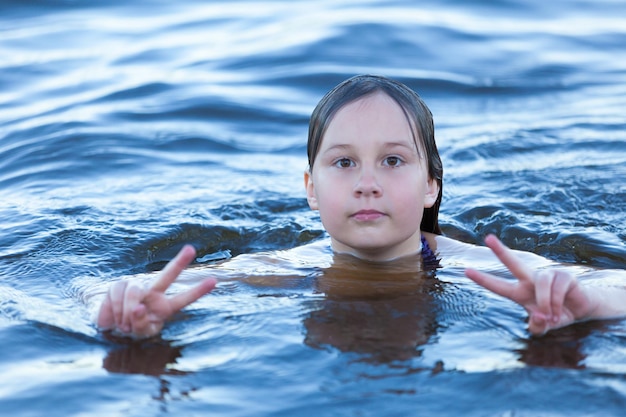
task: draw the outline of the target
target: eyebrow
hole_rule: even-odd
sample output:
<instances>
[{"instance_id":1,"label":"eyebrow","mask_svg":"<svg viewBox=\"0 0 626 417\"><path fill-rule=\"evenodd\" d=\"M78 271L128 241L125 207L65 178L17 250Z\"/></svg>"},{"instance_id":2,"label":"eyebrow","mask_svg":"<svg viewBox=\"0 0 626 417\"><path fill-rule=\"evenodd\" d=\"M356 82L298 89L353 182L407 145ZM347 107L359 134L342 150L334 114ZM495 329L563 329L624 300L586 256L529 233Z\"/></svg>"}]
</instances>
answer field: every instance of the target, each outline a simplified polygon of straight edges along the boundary
<instances>
[{"instance_id":1,"label":"eyebrow","mask_svg":"<svg viewBox=\"0 0 626 417\"><path fill-rule=\"evenodd\" d=\"M390 148L401 147L406 148L419 153L415 148L415 144L411 142L412 143L398 142L386 142L383 144L383 148ZM332 151L337 149L340 150L348 150L357 146L350 144L337 144L328 148L324 152Z\"/></svg>"},{"instance_id":2,"label":"eyebrow","mask_svg":"<svg viewBox=\"0 0 626 417\"><path fill-rule=\"evenodd\" d=\"M402 147L412 149L410 150L415 150L415 143L413 142L408 143L404 142L385 142L384 147L392 148L395 147Z\"/></svg>"}]
</instances>

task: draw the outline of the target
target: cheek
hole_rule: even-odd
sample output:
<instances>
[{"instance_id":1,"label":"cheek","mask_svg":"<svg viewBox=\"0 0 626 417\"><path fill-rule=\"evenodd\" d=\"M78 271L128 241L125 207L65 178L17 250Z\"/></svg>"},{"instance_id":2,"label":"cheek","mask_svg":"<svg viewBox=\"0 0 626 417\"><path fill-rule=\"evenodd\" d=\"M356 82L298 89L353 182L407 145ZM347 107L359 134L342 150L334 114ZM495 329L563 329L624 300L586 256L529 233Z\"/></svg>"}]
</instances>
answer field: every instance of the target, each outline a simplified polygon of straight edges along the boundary
<instances>
[{"instance_id":1,"label":"cheek","mask_svg":"<svg viewBox=\"0 0 626 417\"><path fill-rule=\"evenodd\" d=\"M319 205L318 209L321 211L330 209L338 204L340 193L336 184L325 175L319 175L314 177L315 191L315 195Z\"/></svg>"},{"instance_id":2,"label":"cheek","mask_svg":"<svg viewBox=\"0 0 626 417\"><path fill-rule=\"evenodd\" d=\"M337 197L338 193L328 192L323 193L318 193L317 202L318 200L318 211L320 219L324 227L329 233L333 234L337 233L341 226L344 210L345 210L341 199Z\"/></svg>"},{"instance_id":3,"label":"cheek","mask_svg":"<svg viewBox=\"0 0 626 417\"><path fill-rule=\"evenodd\" d=\"M424 207L424 201L425 191L424 187L416 183L412 183L398 187L394 187L393 194L389 200L393 202L393 206L397 213L405 216L414 217L422 214Z\"/></svg>"},{"instance_id":4,"label":"cheek","mask_svg":"<svg viewBox=\"0 0 626 417\"><path fill-rule=\"evenodd\" d=\"M317 197L320 212L335 212L340 206L341 208L342 200L340 197L340 192L336 189L326 189L321 192L318 192Z\"/></svg>"}]
</instances>

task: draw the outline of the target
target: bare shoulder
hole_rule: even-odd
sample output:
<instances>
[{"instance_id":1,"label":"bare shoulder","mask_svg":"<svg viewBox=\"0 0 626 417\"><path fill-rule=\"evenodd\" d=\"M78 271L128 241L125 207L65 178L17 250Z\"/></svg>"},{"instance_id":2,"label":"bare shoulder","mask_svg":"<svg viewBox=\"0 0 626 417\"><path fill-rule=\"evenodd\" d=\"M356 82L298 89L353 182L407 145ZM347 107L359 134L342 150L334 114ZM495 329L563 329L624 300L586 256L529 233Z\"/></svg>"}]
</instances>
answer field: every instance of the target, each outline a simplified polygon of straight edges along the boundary
<instances>
[{"instance_id":1,"label":"bare shoulder","mask_svg":"<svg viewBox=\"0 0 626 417\"><path fill-rule=\"evenodd\" d=\"M477 250L481 252L488 248L478 246L468 243L453 239L448 237L427 232L422 232L432 250L441 254L448 254L458 252L464 252L470 250Z\"/></svg>"},{"instance_id":2,"label":"bare shoulder","mask_svg":"<svg viewBox=\"0 0 626 417\"><path fill-rule=\"evenodd\" d=\"M481 267L489 267L490 264L500 265L500 262L493 252L487 247L483 245L477 245L461 241L444 236L427 233L423 233L432 249L442 258L442 261L461 262L467 265L484 265ZM532 252L522 251L513 249L517 257L538 268L552 266L557 263Z\"/></svg>"}]
</instances>

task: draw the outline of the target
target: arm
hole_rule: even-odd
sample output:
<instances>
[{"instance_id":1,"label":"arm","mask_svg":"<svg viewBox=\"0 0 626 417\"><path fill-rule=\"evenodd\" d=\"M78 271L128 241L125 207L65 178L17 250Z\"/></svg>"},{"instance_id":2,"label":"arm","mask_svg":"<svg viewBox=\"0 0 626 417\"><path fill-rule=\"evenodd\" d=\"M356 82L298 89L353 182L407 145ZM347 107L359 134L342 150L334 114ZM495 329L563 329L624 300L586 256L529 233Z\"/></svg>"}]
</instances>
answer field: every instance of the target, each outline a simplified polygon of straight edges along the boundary
<instances>
[{"instance_id":1,"label":"arm","mask_svg":"<svg viewBox=\"0 0 626 417\"><path fill-rule=\"evenodd\" d=\"M626 316L626 287L600 287L581 284L572 273L562 270L548 270L536 271L531 268L512 250L507 247L495 236L490 235L485 240L486 244L517 279L517 282L502 279L493 275L470 269L466 269L466 276L487 289L519 304L526 309L529 315L529 332L538 335L544 334L548 331L569 325L577 321L622 317Z\"/></svg>"},{"instance_id":2,"label":"arm","mask_svg":"<svg viewBox=\"0 0 626 417\"><path fill-rule=\"evenodd\" d=\"M149 286L144 286L128 281L120 281L113 284L109 289L100 307L96 322L97 326L104 330L113 330L138 338L154 336L160 332L164 325L165 321L178 311L212 290L216 284L215 279L205 279L195 287L171 297L166 297L165 292L168 288L195 257L195 249L190 245L185 245L174 259L169 262L155 282Z\"/></svg>"}]
</instances>

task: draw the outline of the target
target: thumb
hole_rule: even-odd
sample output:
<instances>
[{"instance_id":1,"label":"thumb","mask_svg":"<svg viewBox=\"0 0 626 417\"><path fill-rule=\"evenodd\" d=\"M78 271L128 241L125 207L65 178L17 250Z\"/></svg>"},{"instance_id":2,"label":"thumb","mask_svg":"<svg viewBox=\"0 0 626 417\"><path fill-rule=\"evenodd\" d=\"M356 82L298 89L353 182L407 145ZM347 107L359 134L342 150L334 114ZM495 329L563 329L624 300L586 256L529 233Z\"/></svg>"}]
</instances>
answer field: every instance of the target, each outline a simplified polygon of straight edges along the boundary
<instances>
[{"instance_id":1,"label":"thumb","mask_svg":"<svg viewBox=\"0 0 626 417\"><path fill-rule=\"evenodd\" d=\"M139 304L133 309L132 314L133 320L141 320L145 318L147 313L147 309L145 305L143 303Z\"/></svg>"},{"instance_id":2,"label":"thumb","mask_svg":"<svg viewBox=\"0 0 626 417\"><path fill-rule=\"evenodd\" d=\"M549 322L548 317L541 313L537 312L532 312L529 316L528 328L529 332L536 336L540 336L545 334L549 329Z\"/></svg>"},{"instance_id":3,"label":"thumb","mask_svg":"<svg viewBox=\"0 0 626 417\"><path fill-rule=\"evenodd\" d=\"M147 317L147 307L142 303L139 304L132 310L131 315L130 327L127 331L131 333L137 335L143 332L148 322Z\"/></svg>"},{"instance_id":4,"label":"thumb","mask_svg":"<svg viewBox=\"0 0 626 417\"><path fill-rule=\"evenodd\" d=\"M155 321L151 320L148 308L143 304L139 304L132 312L132 329L131 336L137 339L141 339L154 336L158 334L163 326L163 321Z\"/></svg>"}]
</instances>

